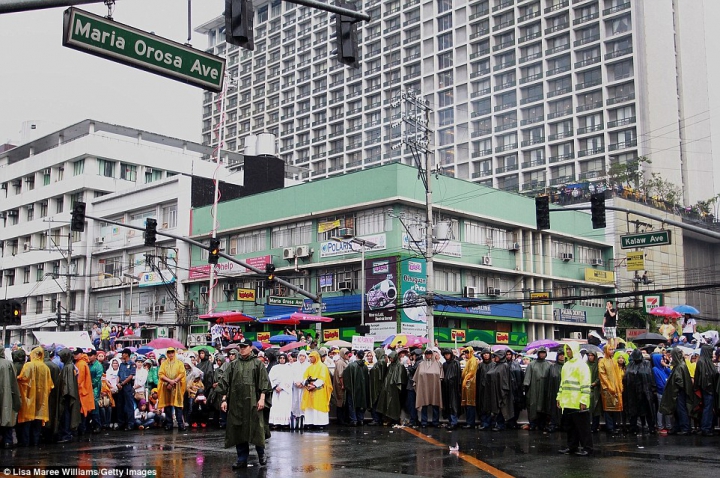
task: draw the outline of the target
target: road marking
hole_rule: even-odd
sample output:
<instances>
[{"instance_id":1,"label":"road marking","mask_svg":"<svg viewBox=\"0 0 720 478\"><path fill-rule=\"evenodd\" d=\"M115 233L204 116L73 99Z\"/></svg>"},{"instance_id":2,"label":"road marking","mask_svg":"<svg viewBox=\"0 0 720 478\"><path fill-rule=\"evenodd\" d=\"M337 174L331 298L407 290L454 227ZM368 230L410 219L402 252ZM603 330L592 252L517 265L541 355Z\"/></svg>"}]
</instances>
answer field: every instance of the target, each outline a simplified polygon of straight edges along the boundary
<instances>
[{"instance_id":1,"label":"road marking","mask_svg":"<svg viewBox=\"0 0 720 478\"><path fill-rule=\"evenodd\" d=\"M460 458L497 478L514 478L513 476L498 469L472 456L459 452L455 452L458 456ZM448 449L449 445L440 442L410 427L404 427L403 430L429 443L442 448Z\"/></svg>"}]
</instances>

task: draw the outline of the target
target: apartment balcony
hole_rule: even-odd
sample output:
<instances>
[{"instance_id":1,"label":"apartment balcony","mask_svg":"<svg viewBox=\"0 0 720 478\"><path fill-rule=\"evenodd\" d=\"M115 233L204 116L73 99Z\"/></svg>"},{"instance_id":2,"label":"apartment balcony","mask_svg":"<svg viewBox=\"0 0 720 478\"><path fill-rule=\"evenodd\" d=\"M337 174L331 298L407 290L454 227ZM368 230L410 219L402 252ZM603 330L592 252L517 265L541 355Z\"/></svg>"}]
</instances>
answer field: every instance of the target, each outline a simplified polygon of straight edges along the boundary
<instances>
[{"instance_id":1,"label":"apartment balcony","mask_svg":"<svg viewBox=\"0 0 720 478\"><path fill-rule=\"evenodd\" d=\"M508 0L503 2L492 8L493 13L510 7L514 5L514 0Z\"/></svg>"},{"instance_id":2,"label":"apartment balcony","mask_svg":"<svg viewBox=\"0 0 720 478\"><path fill-rule=\"evenodd\" d=\"M582 112L591 110L599 108L601 108L603 104L602 101L597 101L595 102L590 102L586 104L576 107L576 112Z\"/></svg>"},{"instance_id":3,"label":"apartment balcony","mask_svg":"<svg viewBox=\"0 0 720 478\"><path fill-rule=\"evenodd\" d=\"M533 181L523 184L522 189L524 191L532 191L542 189L546 187L546 181Z\"/></svg>"},{"instance_id":4,"label":"apartment balcony","mask_svg":"<svg viewBox=\"0 0 720 478\"><path fill-rule=\"evenodd\" d=\"M602 146L601 147L591 148L583 150L579 150L577 153L578 157L583 157L590 156L603 153L605 152L605 148L606 147Z\"/></svg>"},{"instance_id":5,"label":"apartment balcony","mask_svg":"<svg viewBox=\"0 0 720 478\"><path fill-rule=\"evenodd\" d=\"M520 84L524 84L539 80L543 78L543 76L542 72L539 73L520 78Z\"/></svg>"},{"instance_id":6,"label":"apartment balcony","mask_svg":"<svg viewBox=\"0 0 720 478\"><path fill-rule=\"evenodd\" d=\"M589 22L598 18L599 18L599 12L596 12L576 19L573 21L573 25L580 25Z\"/></svg>"},{"instance_id":7,"label":"apartment balcony","mask_svg":"<svg viewBox=\"0 0 720 478\"><path fill-rule=\"evenodd\" d=\"M584 45L598 41L600 38L600 34L595 34L597 35L594 35L583 38L577 40L572 44L576 47Z\"/></svg>"},{"instance_id":8,"label":"apartment balcony","mask_svg":"<svg viewBox=\"0 0 720 478\"><path fill-rule=\"evenodd\" d=\"M596 64L600 62L602 57L598 56L596 57L590 58L580 61L576 62L574 65L576 69L582 68L587 66Z\"/></svg>"},{"instance_id":9,"label":"apartment balcony","mask_svg":"<svg viewBox=\"0 0 720 478\"><path fill-rule=\"evenodd\" d=\"M579 128L577 130L577 134L580 135L603 130L603 124L601 123L585 127Z\"/></svg>"},{"instance_id":10,"label":"apartment balcony","mask_svg":"<svg viewBox=\"0 0 720 478\"><path fill-rule=\"evenodd\" d=\"M484 69L482 69L474 71L471 72L470 79L475 78L487 75L492 71L488 68Z\"/></svg>"},{"instance_id":11,"label":"apartment balcony","mask_svg":"<svg viewBox=\"0 0 720 478\"><path fill-rule=\"evenodd\" d=\"M492 154L492 150L490 149L484 149L486 150L481 150L472 152L471 155L472 158L478 158L488 156Z\"/></svg>"},{"instance_id":12,"label":"apartment balcony","mask_svg":"<svg viewBox=\"0 0 720 478\"><path fill-rule=\"evenodd\" d=\"M545 160L543 159L539 159L537 160L525 162L522 163L522 167L523 169L541 166L545 166Z\"/></svg>"},{"instance_id":13,"label":"apartment balcony","mask_svg":"<svg viewBox=\"0 0 720 478\"><path fill-rule=\"evenodd\" d=\"M492 133L492 129L483 129L481 130L475 130L471 132L471 137L474 138L483 136L488 135Z\"/></svg>"},{"instance_id":14,"label":"apartment balcony","mask_svg":"<svg viewBox=\"0 0 720 478\"><path fill-rule=\"evenodd\" d=\"M538 144L543 144L545 141L545 137L538 137L536 138L532 138L525 140L522 141L521 144L522 147L526 147Z\"/></svg>"},{"instance_id":15,"label":"apartment balcony","mask_svg":"<svg viewBox=\"0 0 720 478\"><path fill-rule=\"evenodd\" d=\"M471 98L475 98L487 95L491 93L491 89L490 88L486 88L481 90L475 91L471 93Z\"/></svg>"},{"instance_id":16,"label":"apartment balcony","mask_svg":"<svg viewBox=\"0 0 720 478\"><path fill-rule=\"evenodd\" d=\"M493 32L495 32L511 27L515 25L515 21L516 20L512 19L511 20L504 22L493 27Z\"/></svg>"},{"instance_id":17,"label":"apartment balcony","mask_svg":"<svg viewBox=\"0 0 720 478\"><path fill-rule=\"evenodd\" d=\"M545 56L549 56L566 51L570 49L570 45L571 44L567 43L566 44L555 46L557 47L550 48L545 50Z\"/></svg>"},{"instance_id":18,"label":"apartment balcony","mask_svg":"<svg viewBox=\"0 0 720 478\"><path fill-rule=\"evenodd\" d=\"M517 171L518 169L518 164L514 164L510 165L496 168L495 171L496 174L500 174L513 171Z\"/></svg>"},{"instance_id":19,"label":"apartment balcony","mask_svg":"<svg viewBox=\"0 0 720 478\"><path fill-rule=\"evenodd\" d=\"M601 78L597 78L586 82L576 84L576 90L580 90L590 88L602 84L602 80Z\"/></svg>"},{"instance_id":20,"label":"apartment balcony","mask_svg":"<svg viewBox=\"0 0 720 478\"><path fill-rule=\"evenodd\" d=\"M612 98L610 98L606 101L606 105L610 106L616 104L634 100L635 98L635 94L634 92L626 95L617 96Z\"/></svg>"},{"instance_id":21,"label":"apartment balcony","mask_svg":"<svg viewBox=\"0 0 720 478\"><path fill-rule=\"evenodd\" d=\"M489 28L484 28L486 29L482 29L472 32L470 35L470 40L472 40L483 37L488 35L490 31Z\"/></svg>"},{"instance_id":22,"label":"apartment balcony","mask_svg":"<svg viewBox=\"0 0 720 478\"><path fill-rule=\"evenodd\" d=\"M623 56L628 55L633 53L633 46L626 48L609 52L605 56L605 60L608 60L618 58Z\"/></svg>"},{"instance_id":23,"label":"apartment balcony","mask_svg":"<svg viewBox=\"0 0 720 478\"><path fill-rule=\"evenodd\" d=\"M551 76L570 71L571 67L570 65L567 65L559 67L549 70L546 71L546 76Z\"/></svg>"},{"instance_id":24,"label":"apartment balcony","mask_svg":"<svg viewBox=\"0 0 720 478\"><path fill-rule=\"evenodd\" d=\"M552 112L547 115L547 119L549 120L565 116L572 114L572 108L566 108L568 109Z\"/></svg>"},{"instance_id":25,"label":"apartment balcony","mask_svg":"<svg viewBox=\"0 0 720 478\"><path fill-rule=\"evenodd\" d=\"M563 177L551 178L550 182L550 186L555 186L561 184L565 184L574 181L574 177L572 176L561 176Z\"/></svg>"},{"instance_id":26,"label":"apartment balcony","mask_svg":"<svg viewBox=\"0 0 720 478\"><path fill-rule=\"evenodd\" d=\"M470 58L472 60L488 55L490 53L490 49L488 48L471 53Z\"/></svg>"},{"instance_id":27,"label":"apartment balcony","mask_svg":"<svg viewBox=\"0 0 720 478\"><path fill-rule=\"evenodd\" d=\"M607 129L612 128L629 125L629 124L633 124L636 122L636 118L637 117L633 116L631 117L625 118L613 121L607 123Z\"/></svg>"},{"instance_id":28,"label":"apartment balcony","mask_svg":"<svg viewBox=\"0 0 720 478\"><path fill-rule=\"evenodd\" d=\"M516 82L514 80L496 86L494 87L494 91L499 91L510 88L516 86Z\"/></svg>"},{"instance_id":29,"label":"apartment balcony","mask_svg":"<svg viewBox=\"0 0 720 478\"><path fill-rule=\"evenodd\" d=\"M509 61L495 66L492 71L497 71L515 66L517 62L513 61Z\"/></svg>"},{"instance_id":30,"label":"apartment balcony","mask_svg":"<svg viewBox=\"0 0 720 478\"><path fill-rule=\"evenodd\" d=\"M560 23L562 24L555 25L545 29L544 32L547 35L549 35L566 29L569 28L569 23Z\"/></svg>"},{"instance_id":31,"label":"apartment balcony","mask_svg":"<svg viewBox=\"0 0 720 478\"><path fill-rule=\"evenodd\" d=\"M512 41L508 41L500 44L493 47L493 51L496 52L510 47L515 45L515 41L513 39Z\"/></svg>"},{"instance_id":32,"label":"apartment balcony","mask_svg":"<svg viewBox=\"0 0 720 478\"><path fill-rule=\"evenodd\" d=\"M637 140L633 140L629 141L621 142L610 144L608 148L609 151L615 151L621 149L625 149L635 147L637 146Z\"/></svg>"},{"instance_id":33,"label":"apartment balcony","mask_svg":"<svg viewBox=\"0 0 720 478\"><path fill-rule=\"evenodd\" d=\"M496 126L494 130L496 133L505 131L518 128L517 127L517 122L512 122L507 124Z\"/></svg>"},{"instance_id":34,"label":"apartment balcony","mask_svg":"<svg viewBox=\"0 0 720 478\"><path fill-rule=\"evenodd\" d=\"M490 12L489 10L484 10L477 12L470 15L469 18L470 21L487 16Z\"/></svg>"},{"instance_id":35,"label":"apartment balcony","mask_svg":"<svg viewBox=\"0 0 720 478\"><path fill-rule=\"evenodd\" d=\"M518 106L516 102L512 102L504 104L495 106L494 111L497 112L507 110Z\"/></svg>"},{"instance_id":36,"label":"apartment balcony","mask_svg":"<svg viewBox=\"0 0 720 478\"><path fill-rule=\"evenodd\" d=\"M499 146L495 148L495 152L497 153L502 152L509 151L517 149L518 145L518 143L513 143L502 146Z\"/></svg>"},{"instance_id":37,"label":"apartment balcony","mask_svg":"<svg viewBox=\"0 0 720 478\"><path fill-rule=\"evenodd\" d=\"M538 18L541 14L539 10L517 18L517 23L522 23L526 21L534 18Z\"/></svg>"},{"instance_id":38,"label":"apartment balcony","mask_svg":"<svg viewBox=\"0 0 720 478\"><path fill-rule=\"evenodd\" d=\"M578 179L581 180L600 178L606 176L606 172L603 170L599 170L595 171L590 171L584 172L579 175Z\"/></svg>"},{"instance_id":39,"label":"apartment balcony","mask_svg":"<svg viewBox=\"0 0 720 478\"><path fill-rule=\"evenodd\" d=\"M492 170L483 170L481 171L477 171L472 173L472 177L473 179L483 177L491 176L492 174Z\"/></svg>"},{"instance_id":40,"label":"apartment balcony","mask_svg":"<svg viewBox=\"0 0 720 478\"><path fill-rule=\"evenodd\" d=\"M564 154L555 156L552 156L548 158L548 162L551 164L571 159L574 159L575 156L574 153L568 153Z\"/></svg>"},{"instance_id":41,"label":"apartment balcony","mask_svg":"<svg viewBox=\"0 0 720 478\"><path fill-rule=\"evenodd\" d=\"M538 52L524 57L520 57L518 61L522 64L542 57L542 53Z\"/></svg>"},{"instance_id":42,"label":"apartment balcony","mask_svg":"<svg viewBox=\"0 0 720 478\"><path fill-rule=\"evenodd\" d=\"M628 2L609 8L603 10L603 15L605 16L612 15L619 12L629 9L631 5L631 2Z\"/></svg>"},{"instance_id":43,"label":"apartment balcony","mask_svg":"<svg viewBox=\"0 0 720 478\"><path fill-rule=\"evenodd\" d=\"M572 86L568 86L556 90L550 91L547 94L547 98L551 98L572 92Z\"/></svg>"},{"instance_id":44,"label":"apartment balcony","mask_svg":"<svg viewBox=\"0 0 720 478\"><path fill-rule=\"evenodd\" d=\"M544 116L541 115L536 117L524 119L521 122L521 126L524 126L532 124L539 123L544 121Z\"/></svg>"},{"instance_id":45,"label":"apartment balcony","mask_svg":"<svg viewBox=\"0 0 720 478\"><path fill-rule=\"evenodd\" d=\"M543 100L544 98L542 94L538 94L540 95L535 95L525 98L520 99L520 104L523 105Z\"/></svg>"},{"instance_id":46,"label":"apartment balcony","mask_svg":"<svg viewBox=\"0 0 720 478\"><path fill-rule=\"evenodd\" d=\"M548 136L548 141L552 141L562 139L573 136L574 133L572 129L567 131L559 132Z\"/></svg>"},{"instance_id":47,"label":"apartment balcony","mask_svg":"<svg viewBox=\"0 0 720 478\"><path fill-rule=\"evenodd\" d=\"M549 13L561 10L569 6L569 0L564 0L566 1L560 2L558 3L545 8L543 13Z\"/></svg>"}]
</instances>

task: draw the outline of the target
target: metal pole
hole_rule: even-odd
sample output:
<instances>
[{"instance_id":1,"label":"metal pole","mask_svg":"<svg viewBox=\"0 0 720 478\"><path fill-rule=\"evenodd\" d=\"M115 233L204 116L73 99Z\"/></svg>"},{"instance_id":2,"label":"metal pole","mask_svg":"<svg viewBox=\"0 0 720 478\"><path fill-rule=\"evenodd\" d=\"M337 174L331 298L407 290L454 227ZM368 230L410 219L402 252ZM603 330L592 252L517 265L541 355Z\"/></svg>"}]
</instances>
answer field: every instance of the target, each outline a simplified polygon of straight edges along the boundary
<instances>
[{"instance_id":1,"label":"metal pole","mask_svg":"<svg viewBox=\"0 0 720 478\"><path fill-rule=\"evenodd\" d=\"M365 309L365 292L366 286L365 263L365 251L366 247L363 242L361 250L361 326L365 325L364 315Z\"/></svg>"},{"instance_id":2,"label":"metal pole","mask_svg":"<svg viewBox=\"0 0 720 478\"><path fill-rule=\"evenodd\" d=\"M68 232L68 245L67 264L66 287L66 318L65 325L63 330L68 330L70 323L70 311L71 289L71 274L70 276L72 253L72 232Z\"/></svg>"},{"instance_id":3,"label":"metal pole","mask_svg":"<svg viewBox=\"0 0 720 478\"><path fill-rule=\"evenodd\" d=\"M131 279L130 288L130 296L129 317L129 323L132 327L133 306L133 285L134 281L135 280Z\"/></svg>"},{"instance_id":4,"label":"metal pole","mask_svg":"<svg viewBox=\"0 0 720 478\"><path fill-rule=\"evenodd\" d=\"M341 15L351 17L359 21L359 20L370 21L371 19L370 15L352 10L312 0L284 0L287 2L314 8Z\"/></svg>"},{"instance_id":5,"label":"metal pole","mask_svg":"<svg viewBox=\"0 0 720 478\"><path fill-rule=\"evenodd\" d=\"M435 333L433 311L433 290L434 284L433 251L433 211L431 181L432 176L431 169L431 155L425 152L426 190L426 246L426 304L427 324L428 342L433 348L435 345Z\"/></svg>"},{"instance_id":6,"label":"metal pole","mask_svg":"<svg viewBox=\"0 0 720 478\"><path fill-rule=\"evenodd\" d=\"M76 5L96 3L104 3L104 0L0 0L0 14L7 13L11 13L61 7L68 7Z\"/></svg>"}]
</instances>

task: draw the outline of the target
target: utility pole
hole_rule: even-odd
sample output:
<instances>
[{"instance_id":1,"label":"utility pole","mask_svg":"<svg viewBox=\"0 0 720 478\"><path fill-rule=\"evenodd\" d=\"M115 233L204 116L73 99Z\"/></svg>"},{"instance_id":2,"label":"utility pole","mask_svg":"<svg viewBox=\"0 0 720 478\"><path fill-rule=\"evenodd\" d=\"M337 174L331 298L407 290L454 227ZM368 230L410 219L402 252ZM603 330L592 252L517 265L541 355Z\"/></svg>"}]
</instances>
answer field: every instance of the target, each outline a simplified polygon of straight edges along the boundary
<instances>
[{"instance_id":1,"label":"utility pole","mask_svg":"<svg viewBox=\"0 0 720 478\"><path fill-rule=\"evenodd\" d=\"M431 184L432 174L436 174L432 160L432 153L429 149L429 137L431 132L429 126L430 107L420 93L412 90L402 92L399 99L394 100L391 104L392 108L401 107L400 118L390 124L392 128L403 125L403 134L399 143L395 144L391 148L396 149L405 145L411 151L415 164L418 169L418 176L422 181L426 192L425 245L424 257L426 261L426 297L427 337L432 347L435 343L435 332L433 312L434 275L433 258L434 253L432 188ZM420 237L411 239L421 242Z\"/></svg>"},{"instance_id":2,"label":"utility pole","mask_svg":"<svg viewBox=\"0 0 720 478\"><path fill-rule=\"evenodd\" d=\"M71 276L72 246L72 231L68 231L68 250L66 258L67 265L66 276L66 301L65 305L66 313L66 319L62 328L63 331L67 331L70 326L70 311L71 289Z\"/></svg>"}]
</instances>

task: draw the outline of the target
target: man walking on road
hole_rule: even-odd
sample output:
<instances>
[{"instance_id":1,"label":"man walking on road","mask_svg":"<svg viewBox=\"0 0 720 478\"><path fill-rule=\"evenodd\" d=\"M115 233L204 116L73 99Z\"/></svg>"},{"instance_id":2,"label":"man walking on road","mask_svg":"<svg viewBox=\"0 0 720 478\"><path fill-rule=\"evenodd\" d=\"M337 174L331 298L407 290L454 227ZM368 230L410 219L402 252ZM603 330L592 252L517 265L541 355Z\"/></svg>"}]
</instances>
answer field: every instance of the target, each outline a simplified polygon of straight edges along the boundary
<instances>
[{"instance_id":1,"label":"man walking on road","mask_svg":"<svg viewBox=\"0 0 720 478\"><path fill-rule=\"evenodd\" d=\"M245 338L238 343L240 352L238 359L232 362L221 378L217 388L222 397L221 410L227 413L227 424L225 438L225 448L236 446L237 460L232 469L247 469L249 454L249 444L255 445L260 466L264 466L268 463L265 453L265 423L262 410L266 407L265 397L272 393L272 387L264 364L252 354L252 340Z\"/></svg>"},{"instance_id":2,"label":"man walking on road","mask_svg":"<svg viewBox=\"0 0 720 478\"><path fill-rule=\"evenodd\" d=\"M588 407L590 403L590 371L586 363L581 360L578 342L571 342L565 345L565 361L561 374L560 388L557 397L557 405L563 412L563 420L567 430L567 447L558 451L563 454L573 453L580 456L587 456L592 453L593 443L590 428L590 418L588 414Z\"/></svg>"}]
</instances>

